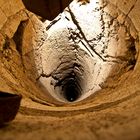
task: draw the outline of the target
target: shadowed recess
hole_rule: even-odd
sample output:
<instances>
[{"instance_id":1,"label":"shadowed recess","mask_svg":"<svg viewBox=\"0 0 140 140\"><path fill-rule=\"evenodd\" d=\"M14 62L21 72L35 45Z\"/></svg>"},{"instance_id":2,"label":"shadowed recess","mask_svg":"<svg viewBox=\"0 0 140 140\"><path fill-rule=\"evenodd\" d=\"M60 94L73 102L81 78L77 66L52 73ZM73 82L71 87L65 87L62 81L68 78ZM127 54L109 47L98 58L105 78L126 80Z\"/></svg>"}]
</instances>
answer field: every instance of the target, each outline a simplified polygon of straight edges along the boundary
<instances>
[{"instance_id":1,"label":"shadowed recess","mask_svg":"<svg viewBox=\"0 0 140 140\"><path fill-rule=\"evenodd\" d=\"M78 77L76 75L72 75L70 76L65 78L64 81L64 85L62 86L62 90L64 98L65 98L69 101L72 102L77 100L81 95L81 88L80 84L78 80Z\"/></svg>"},{"instance_id":2,"label":"shadowed recess","mask_svg":"<svg viewBox=\"0 0 140 140\"><path fill-rule=\"evenodd\" d=\"M83 79L81 78L80 71L82 71L82 70L79 65L74 63L72 67L64 70L65 71L61 71L61 73L64 75L60 78L62 79L59 79L55 86L56 88L57 86L60 90L59 92L60 96L69 102L73 102L77 100L81 97L83 88L82 85Z\"/></svg>"}]
</instances>

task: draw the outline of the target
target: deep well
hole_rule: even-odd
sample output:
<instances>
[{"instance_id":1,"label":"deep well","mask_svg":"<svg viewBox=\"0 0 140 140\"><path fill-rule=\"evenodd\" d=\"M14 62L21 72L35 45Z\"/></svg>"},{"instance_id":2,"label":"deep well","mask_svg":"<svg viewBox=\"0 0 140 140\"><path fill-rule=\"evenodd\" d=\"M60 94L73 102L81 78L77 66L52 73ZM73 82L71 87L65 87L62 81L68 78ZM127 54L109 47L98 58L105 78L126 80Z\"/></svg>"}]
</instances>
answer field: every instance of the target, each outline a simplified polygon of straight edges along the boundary
<instances>
[{"instance_id":1,"label":"deep well","mask_svg":"<svg viewBox=\"0 0 140 140\"><path fill-rule=\"evenodd\" d=\"M26 4L19 0L0 0L0 91L23 95L22 96L20 107L15 119L7 125L0 127L0 140L66 140L140 140L140 53L140 0L93 0L87 1L78 0L72 1L68 7L66 7L70 0L61 3L61 8L67 8L62 12L57 17L57 9L50 9L50 13L44 13L43 9L47 3L42 0L42 11L37 12L39 5L33 8L28 7L28 2L23 0ZM58 8L57 3L52 3Z\"/></svg>"}]
</instances>

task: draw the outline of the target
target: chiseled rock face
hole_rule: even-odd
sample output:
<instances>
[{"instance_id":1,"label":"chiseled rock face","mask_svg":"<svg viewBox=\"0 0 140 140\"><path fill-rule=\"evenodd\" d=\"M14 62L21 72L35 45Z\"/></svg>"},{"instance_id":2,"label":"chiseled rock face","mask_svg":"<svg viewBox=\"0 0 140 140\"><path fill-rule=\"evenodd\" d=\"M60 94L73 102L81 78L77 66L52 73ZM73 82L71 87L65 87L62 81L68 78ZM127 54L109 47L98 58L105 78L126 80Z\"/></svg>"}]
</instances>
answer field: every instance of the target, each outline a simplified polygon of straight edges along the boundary
<instances>
[{"instance_id":1,"label":"chiseled rock face","mask_svg":"<svg viewBox=\"0 0 140 140\"><path fill-rule=\"evenodd\" d=\"M123 139L135 140L140 138L139 129L140 131L140 95L140 89L139 85L140 81L139 48L139 32L140 28L139 17L139 12L140 4L138 0L107 0L73 1L67 9L52 21L47 20L44 22L40 21L38 17L32 13L26 10L21 0L0 0L0 90L24 95L23 96L20 109L15 121L8 126L0 129L0 139L4 140L11 139L16 139L21 140L26 138L28 140L33 139L37 140L48 139L85 139L89 140L96 139L114 140Z\"/></svg>"},{"instance_id":2,"label":"chiseled rock face","mask_svg":"<svg viewBox=\"0 0 140 140\"><path fill-rule=\"evenodd\" d=\"M80 5L80 3L74 2L69 6L59 18L52 22L48 25L47 30L48 36L44 43L39 49L34 51L40 53L40 63L36 65L43 68L41 72L39 68L39 78L36 80L43 86L43 90L50 93L53 97L61 101L78 101L82 100L100 90L105 86L109 86L111 84L107 81L111 80L114 81L125 72L128 71L134 67L136 59L135 56L136 52L135 45L137 36L132 35L129 28L131 27L136 35L136 31L132 24L128 19L128 17L126 21L122 21L118 15L123 13L119 10L114 10L117 8L112 4L110 2L107 8L106 3L100 3L94 0L87 4ZM72 96L67 98L67 94L69 94L68 89L71 89L74 95L70 94ZM112 8L113 13L110 14L109 9L108 7Z\"/></svg>"}]
</instances>

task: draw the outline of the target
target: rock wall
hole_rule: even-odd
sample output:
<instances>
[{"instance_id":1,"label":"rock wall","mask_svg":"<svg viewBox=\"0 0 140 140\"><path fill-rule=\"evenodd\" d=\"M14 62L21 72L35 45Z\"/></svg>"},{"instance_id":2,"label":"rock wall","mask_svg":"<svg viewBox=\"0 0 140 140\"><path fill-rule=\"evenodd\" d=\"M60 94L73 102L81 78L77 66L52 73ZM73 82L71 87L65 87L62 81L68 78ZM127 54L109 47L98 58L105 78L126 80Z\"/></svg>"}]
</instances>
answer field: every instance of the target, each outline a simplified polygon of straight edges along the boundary
<instances>
[{"instance_id":1,"label":"rock wall","mask_svg":"<svg viewBox=\"0 0 140 140\"><path fill-rule=\"evenodd\" d=\"M139 32L140 28L139 13L140 4L139 0L107 0L90 0L90 4L86 1L73 1L68 8L54 20L42 22L36 15L28 11L20 0L0 0L0 60L0 90L12 93L22 94L23 98L19 112L14 121L7 126L0 128L0 140L16 139L21 140L26 138L28 140L33 139L37 140L50 139L54 140L59 139L77 140L85 139L89 140L98 139L113 140L118 139L135 140L140 139L140 117L139 119L140 111L140 90L139 85L140 81L139 48ZM71 97L68 91L73 88L74 82L74 89L72 92L76 94ZM66 85L72 85L70 88Z\"/></svg>"}]
</instances>

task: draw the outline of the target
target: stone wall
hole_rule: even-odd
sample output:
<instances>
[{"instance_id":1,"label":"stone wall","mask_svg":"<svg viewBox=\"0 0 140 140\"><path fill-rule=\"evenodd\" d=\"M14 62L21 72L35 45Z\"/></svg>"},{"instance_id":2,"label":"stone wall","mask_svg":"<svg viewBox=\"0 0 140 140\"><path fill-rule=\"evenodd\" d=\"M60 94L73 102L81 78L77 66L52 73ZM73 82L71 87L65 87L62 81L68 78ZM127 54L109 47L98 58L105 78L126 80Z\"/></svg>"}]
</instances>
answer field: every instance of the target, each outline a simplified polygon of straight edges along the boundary
<instances>
[{"instance_id":1,"label":"stone wall","mask_svg":"<svg viewBox=\"0 0 140 140\"><path fill-rule=\"evenodd\" d=\"M140 21L139 16L140 0L110 0L106 1L96 0L90 0L90 4L86 1L82 2L73 1L69 7L60 15L52 21L47 20L43 22L34 14L26 10L21 0L0 0L0 58L0 90L12 93L22 94L23 98L21 104L19 112L13 122L6 126L0 128L0 140L14 139L21 140L26 138L28 140L33 139L37 140L50 139L54 140L59 139L63 139L70 140L74 139L78 140L84 139L91 140L95 139L116 140L120 139L133 140L140 139L140 117L139 119L140 111L140 87L139 85L140 81L139 40ZM65 99L66 95L61 92L65 84L66 75L73 72L78 76L78 84L76 89L80 90L82 95L74 102L70 102Z\"/></svg>"}]
</instances>

